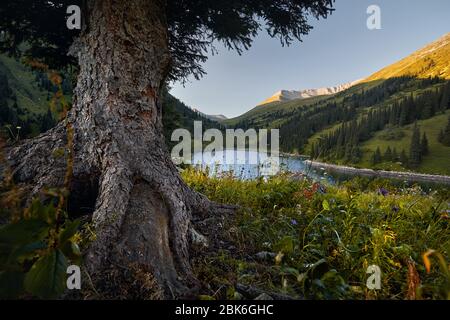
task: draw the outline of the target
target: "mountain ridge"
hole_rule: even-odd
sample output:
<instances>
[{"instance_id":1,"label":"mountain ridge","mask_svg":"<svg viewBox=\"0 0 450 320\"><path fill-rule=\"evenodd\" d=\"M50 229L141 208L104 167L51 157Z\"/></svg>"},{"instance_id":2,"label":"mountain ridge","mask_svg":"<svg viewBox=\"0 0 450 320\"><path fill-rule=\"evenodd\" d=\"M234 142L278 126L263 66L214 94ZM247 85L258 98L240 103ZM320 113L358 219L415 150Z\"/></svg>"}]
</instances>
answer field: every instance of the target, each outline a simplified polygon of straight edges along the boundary
<instances>
[{"instance_id":1,"label":"mountain ridge","mask_svg":"<svg viewBox=\"0 0 450 320\"><path fill-rule=\"evenodd\" d=\"M450 56L450 32L417 50L408 56L376 72L362 81L365 82L387 79L395 77L407 76L419 78L423 78L438 77L444 79L450 79L450 66L449 62Z\"/></svg>"},{"instance_id":2,"label":"mountain ridge","mask_svg":"<svg viewBox=\"0 0 450 320\"><path fill-rule=\"evenodd\" d=\"M320 100L332 99L334 95L345 95L354 93L361 89L373 87L391 78L402 77L411 77L421 79L436 77L446 80L450 80L450 32L432 42L417 50L404 58L385 67L354 84L346 89L334 94L304 98L270 102L263 105L258 105L248 111L237 117L228 119L222 122L227 125L233 126L242 122L252 122L259 118L269 118L271 113L278 113L281 118L283 113L288 113L295 109L316 103Z\"/></svg>"},{"instance_id":3,"label":"mountain ridge","mask_svg":"<svg viewBox=\"0 0 450 320\"><path fill-rule=\"evenodd\" d=\"M266 104L274 102L281 102L293 100L297 100L310 98L318 96L323 96L335 94L345 90L359 83L362 79L342 84L330 87L325 87L310 89L298 90L281 90L277 92L273 95L262 102L257 106L263 106Z\"/></svg>"}]
</instances>

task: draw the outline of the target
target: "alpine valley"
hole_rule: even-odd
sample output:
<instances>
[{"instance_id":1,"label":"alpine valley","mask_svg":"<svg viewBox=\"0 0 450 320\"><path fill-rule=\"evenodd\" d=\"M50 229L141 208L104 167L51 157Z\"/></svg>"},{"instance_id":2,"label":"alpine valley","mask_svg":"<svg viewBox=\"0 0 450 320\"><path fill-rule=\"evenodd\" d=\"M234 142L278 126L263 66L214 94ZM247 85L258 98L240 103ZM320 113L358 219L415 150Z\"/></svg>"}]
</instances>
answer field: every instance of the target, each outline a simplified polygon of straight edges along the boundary
<instances>
[{"instance_id":1,"label":"alpine valley","mask_svg":"<svg viewBox=\"0 0 450 320\"><path fill-rule=\"evenodd\" d=\"M439 39L405 58L373 74L365 79L334 87L296 91L282 90L251 110L236 118L220 121L229 128L280 128L280 145L283 152L307 155L317 160L360 167L401 171L408 170L436 174L450 174L448 163L450 156L450 32Z\"/></svg>"}]
</instances>

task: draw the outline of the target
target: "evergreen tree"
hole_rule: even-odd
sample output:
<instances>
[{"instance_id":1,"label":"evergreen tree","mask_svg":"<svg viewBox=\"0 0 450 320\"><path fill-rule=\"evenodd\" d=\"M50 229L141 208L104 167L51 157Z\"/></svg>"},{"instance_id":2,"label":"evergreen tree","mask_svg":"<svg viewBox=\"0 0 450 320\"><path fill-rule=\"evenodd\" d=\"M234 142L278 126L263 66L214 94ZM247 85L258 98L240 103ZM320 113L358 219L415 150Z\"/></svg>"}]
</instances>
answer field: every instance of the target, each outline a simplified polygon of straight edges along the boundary
<instances>
[{"instance_id":1,"label":"evergreen tree","mask_svg":"<svg viewBox=\"0 0 450 320\"><path fill-rule=\"evenodd\" d=\"M413 131L411 142L410 149L409 163L412 168L416 168L420 165L422 158L422 148L420 138L420 130L417 124L417 122L414 126Z\"/></svg>"},{"instance_id":2,"label":"evergreen tree","mask_svg":"<svg viewBox=\"0 0 450 320\"><path fill-rule=\"evenodd\" d=\"M356 163L360 162L362 155L361 148L360 150L359 146L354 146L352 149L352 156L351 161L352 163Z\"/></svg>"},{"instance_id":3,"label":"evergreen tree","mask_svg":"<svg viewBox=\"0 0 450 320\"><path fill-rule=\"evenodd\" d=\"M400 159L399 159L403 166L406 167L409 165L409 160L404 149L403 149L400 155Z\"/></svg>"},{"instance_id":4,"label":"evergreen tree","mask_svg":"<svg viewBox=\"0 0 450 320\"><path fill-rule=\"evenodd\" d=\"M375 164L381 163L382 159L382 157L381 152L379 147L378 146L372 157L372 165L377 165Z\"/></svg>"},{"instance_id":5,"label":"evergreen tree","mask_svg":"<svg viewBox=\"0 0 450 320\"><path fill-rule=\"evenodd\" d=\"M428 139L426 133L424 132L422 137L421 144L421 152L422 156L428 155L429 153L429 148Z\"/></svg>"},{"instance_id":6,"label":"evergreen tree","mask_svg":"<svg viewBox=\"0 0 450 320\"><path fill-rule=\"evenodd\" d=\"M392 149L388 146L385 153L383 157L384 161L389 161L389 162L393 160L393 158Z\"/></svg>"},{"instance_id":7,"label":"evergreen tree","mask_svg":"<svg viewBox=\"0 0 450 320\"><path fill-rule=\"evenodd\" d=\"M347 144L345 148L345 152L344 156L345 158L345 162L347 162L347 163L352 161L352 148L351 144Z\"/></svg>"},{"instance_id":8,"label":"evergreen tree","mask_svg":"<svg viewBox=\"0 0 450 320\"><path fill-rule=\"evenodd\" d=\"M407 112L405 104L402 104L400 115L399 122L399 126L403 126L407 124Z\"/></svg>"},{"instance_id":9,"label":"evergreen tree","mask_svg":"<svg viewBox=\"0 0 450 320\"><path fill-rule=\"evenodd\" d=\"M438 136L438 142L443 143L445 136L444 131L441 129Z\"/></svg>"},{"instance_id":10,"label":"evergreen tree","mask_svg":"<svg viewBox=\"0 0 450 320\"><path fill-rule=\"evenodd\" d=\"M442 87L442 92L440 104L440 111L444 113L449 107L450 109L450 81L448 81L446 85Z\"/></svg>"},{"instance_id":11,"label":"evergreen tree","mask_svg":"<svg viewBox=\"0 0 450 320\"><path fill-rule=\"evenodd\" d=\"M450 147L450 116L449 116L447 125L444 131L443 130L442 143L445 145Z\"/></svg>"},{"instance_id":12,"label":"evergreen tree","mask_svg":"<svg viewBox=\"0 0 450 320\"><path fill-rule=\"evenodd\" d=\"M48 109L46 114L45 115L42 119L40 129L41 132L45 132L54 127L56 123L54 119L53 115L50 109Z\"/></svg>"},{"instance_id":13,"label":"evergreen tree","mask_svg":"<svg viewBox=\"0 0 450 320\"><path fill-rule=\"evenodd\" d=\"M394 147L392 154L392 161L395 162L399 160L399 156L396 148Z\"/></svg>"},{"instance_id":14,"label":"evergreen tree","mask_svg":"<svg viewBox=\"0 0 450 320\"><path fill-rule=\"evenodd\" d=\"M311 144L310 155L311 159L315 159L317 158L316 149L315 143L313 143Z\"/></svg>"}]
</instances>

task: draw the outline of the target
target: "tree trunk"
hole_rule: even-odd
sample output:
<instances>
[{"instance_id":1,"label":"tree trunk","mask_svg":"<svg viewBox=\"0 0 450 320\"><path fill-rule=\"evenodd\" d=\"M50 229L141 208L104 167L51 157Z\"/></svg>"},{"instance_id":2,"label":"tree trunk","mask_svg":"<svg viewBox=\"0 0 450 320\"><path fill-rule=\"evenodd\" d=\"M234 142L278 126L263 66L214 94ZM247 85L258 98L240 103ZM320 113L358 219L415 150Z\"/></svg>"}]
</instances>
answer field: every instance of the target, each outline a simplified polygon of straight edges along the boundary
<instances>
[{"instance_id":1,"label":"tree trunk","mask_svg":"<svg viewBox=\"0 0 450 320\"><path fill-rule=\"evenodd\" d=\"M151 272L167 298L180 297L197 284L189 265L189 234L192 215L209 212L215 208L205 197L192 191L185 185L171 159L163 138L160 96L170 67L170 57L165 13L164 0L96 0L89 3L87 25L71 51L78 56L80 70L73 106L67 119L74 131L72 196L86 202L89 197L96 199L92 219L95 226L96 237L85 257L85 266L95 285L102 282L104 271L113 268L137 265ZM57 148L64 148L68 138L62 122L53 130L11 151L10 159L15 171L15 177L20 181L31 181L34 187L33 194L43 188L61 185L64 177L64 161L51 155Z\"/></svg>"}]
</instances>

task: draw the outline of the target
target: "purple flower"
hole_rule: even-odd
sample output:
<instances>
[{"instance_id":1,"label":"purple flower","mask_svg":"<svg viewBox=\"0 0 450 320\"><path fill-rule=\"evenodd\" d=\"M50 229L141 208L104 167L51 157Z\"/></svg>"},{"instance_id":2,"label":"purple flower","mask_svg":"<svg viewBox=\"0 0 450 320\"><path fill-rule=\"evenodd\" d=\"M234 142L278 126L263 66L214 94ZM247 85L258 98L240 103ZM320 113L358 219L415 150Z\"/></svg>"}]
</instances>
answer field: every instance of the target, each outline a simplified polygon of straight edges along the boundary
<instances>
[{"instance_id":1,"label":"purple flower","mask_svg":"<svg viewBox=\"0 0 450 320\"><path fill-rule=\"evenodd\" d=\"M378 191L380 195L384 196L385 197L389 195L389 191L384 188L380 188Z\"/></svg>"},{"instance_id":2,"label":"purple flower","mask_svg":"<svg viewBox=\"0 0 450 320\"><path fill-rule=\"evenodd\" d=\"M295 226L296 225L298 225L298 223L296 219L292 219L291 222L291 224Z\"/></svg>"},{"instance_id":3,"label":"purple flower","mask_svg":"<svg viewBox=\"0 0 450 320\"><path fill-rule=\"evenodd\" d=\"M393 206L392 209L393 212L398 213L400 209L398 206Z\"/></svg>"},{"instance_id":4,"label":"purple flower","mask_svg":"<svg viewBox=\"0 0 450 320\"><path fill-rule=\"evenodd\" d=\"M319 193L324 194L327 192L326 187L322 185L321 184L318 190Z\"/></svg>"}]
</instances>

